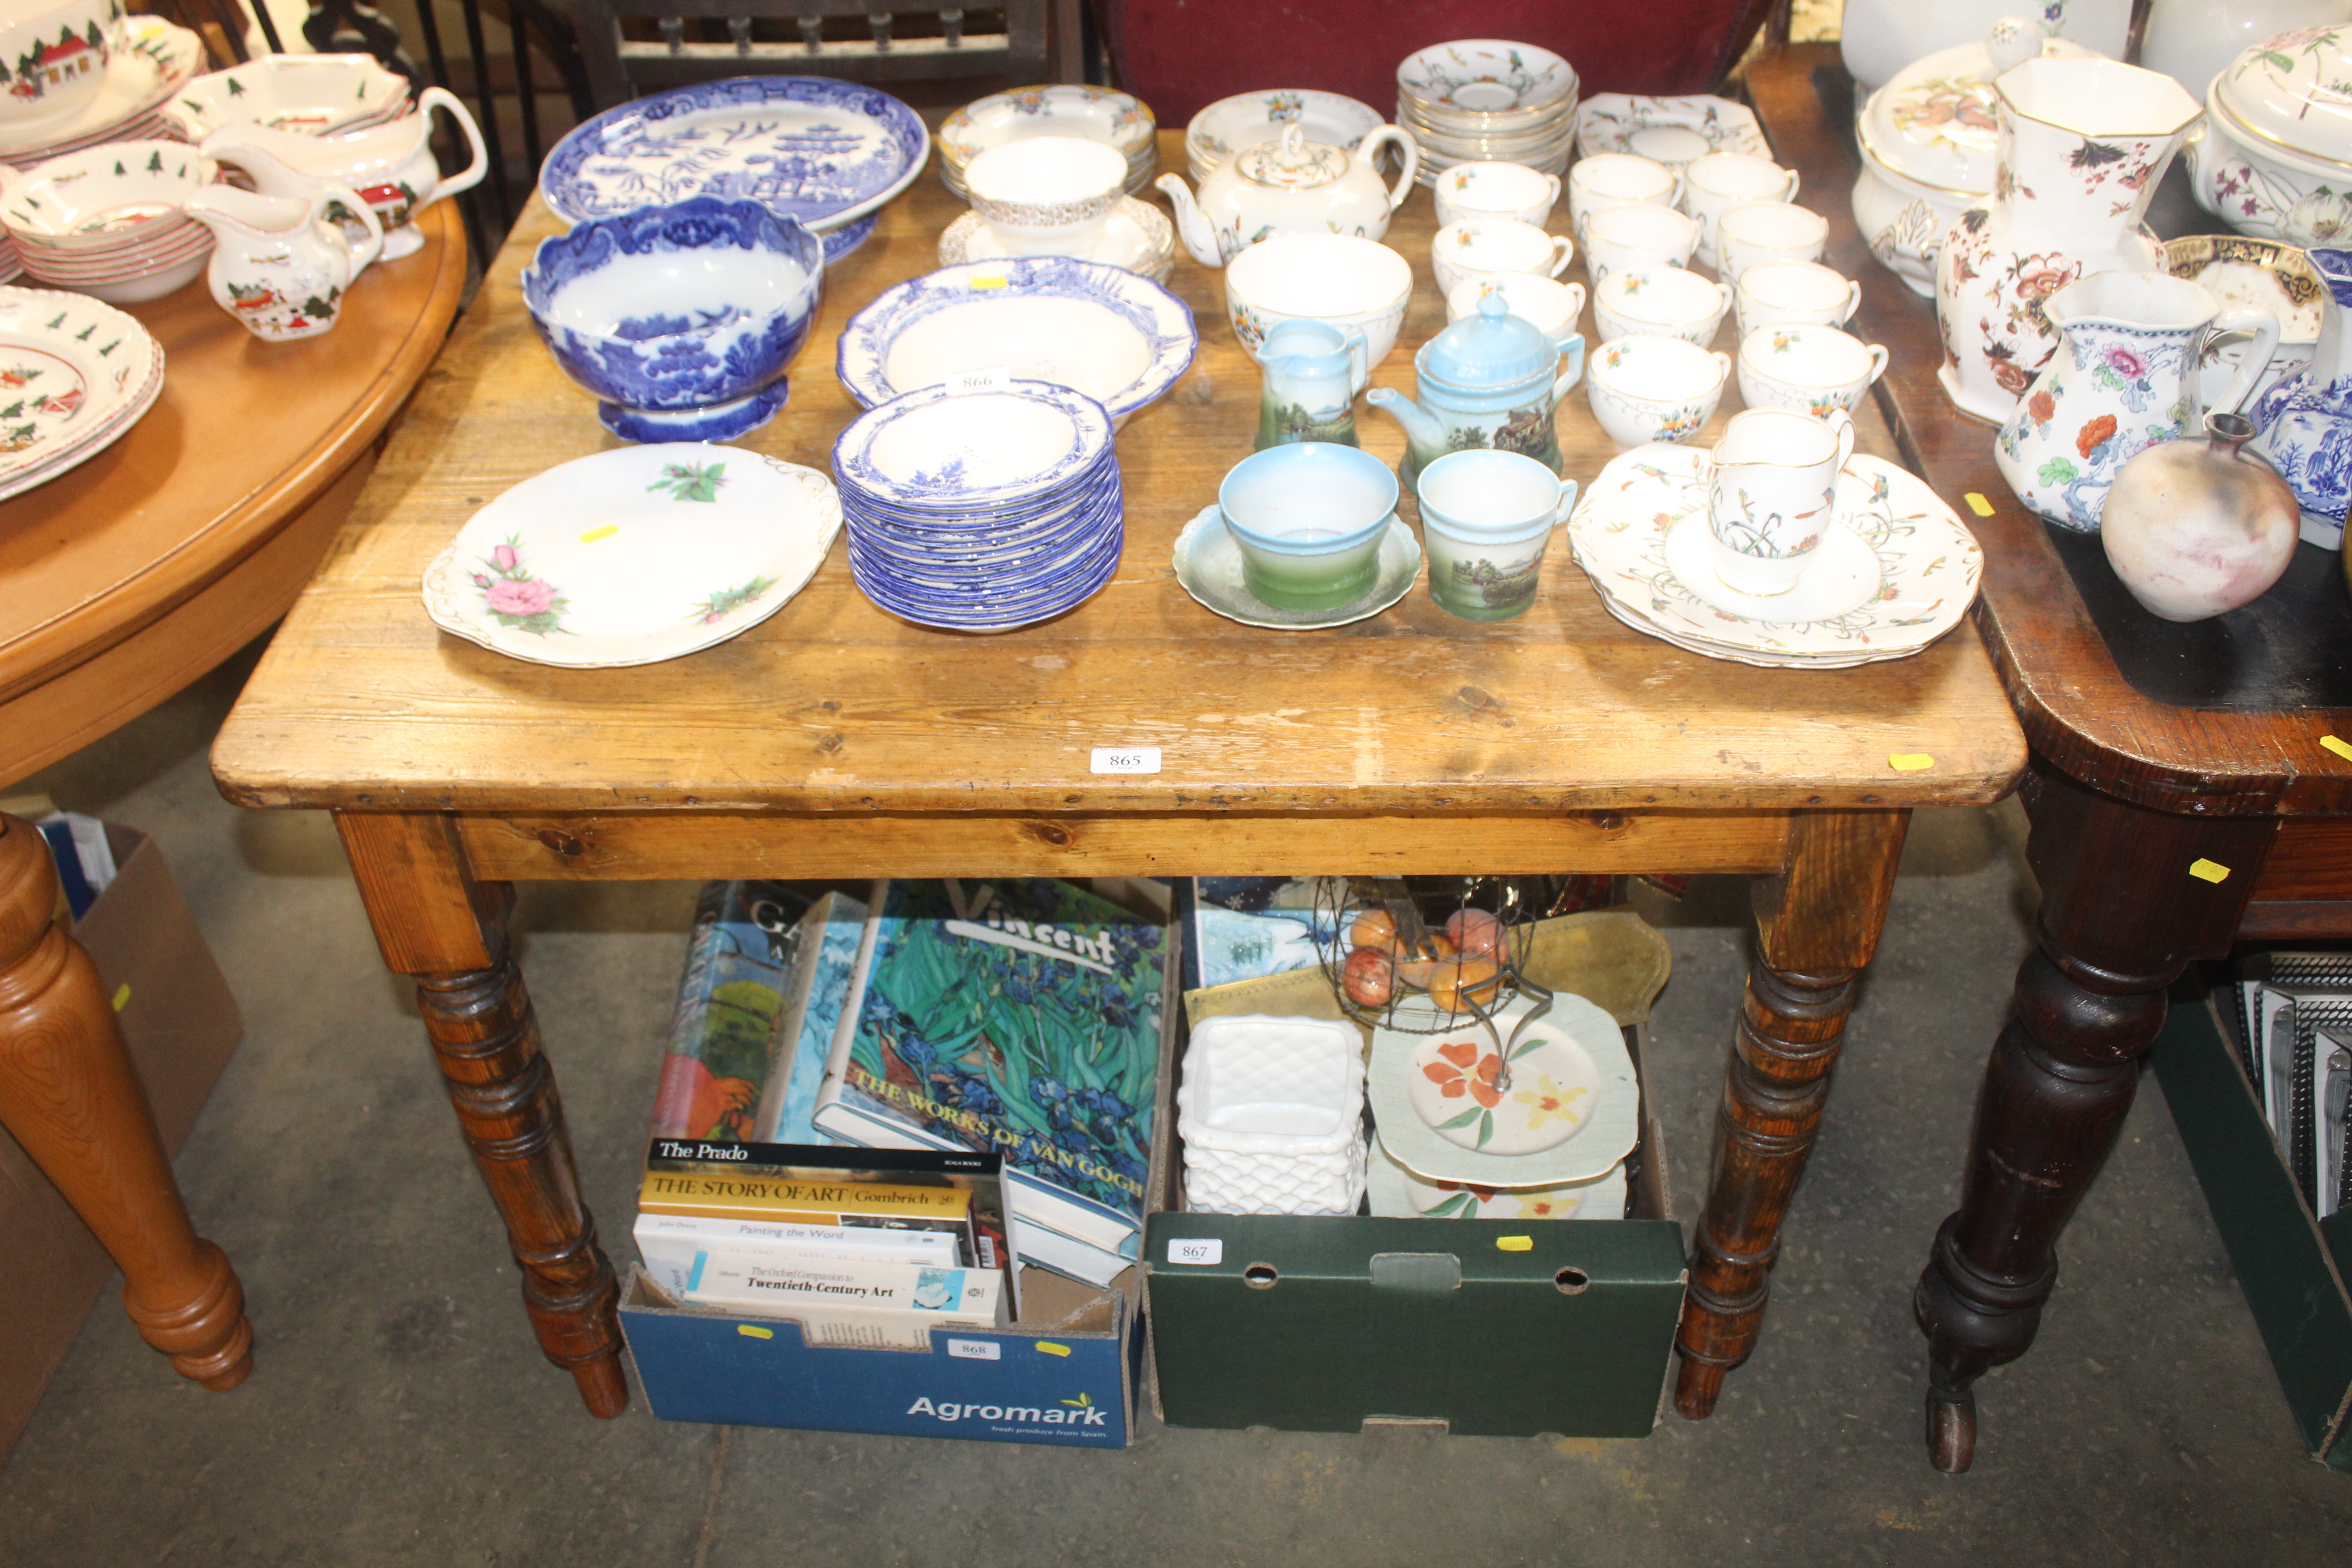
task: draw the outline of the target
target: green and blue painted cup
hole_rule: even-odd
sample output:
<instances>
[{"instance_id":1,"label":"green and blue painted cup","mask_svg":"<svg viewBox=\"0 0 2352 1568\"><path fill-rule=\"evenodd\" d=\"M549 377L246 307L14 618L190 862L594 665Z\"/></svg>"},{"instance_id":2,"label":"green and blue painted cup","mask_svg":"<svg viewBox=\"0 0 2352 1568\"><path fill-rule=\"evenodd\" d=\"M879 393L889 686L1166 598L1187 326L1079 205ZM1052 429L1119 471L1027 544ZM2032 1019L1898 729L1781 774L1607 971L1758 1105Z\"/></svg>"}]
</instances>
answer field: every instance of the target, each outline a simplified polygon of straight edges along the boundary
<instances>
[{"instance_id":1,"label":"green and blue painted cup","mask_svg":"<svg viewBox=\"0 0 2352 1568\"><path fill-rule=\"evenodd\" d=\"M1432 597L1452 615L1472 620L1501 620L1523 614L1534 602L1553 530L1573 505L1579 485L1554 474L1547 465L1519 453L1475 448L1443 456L1422 470L1416 482Z\"/></svg>"},{"instance_id":2,"label":"green and blue painted cup","mask_svg":"<svg viewBox=\"0 0 2352 1568\"><path fill-rule=\"evenodd\" d=\"M1380 550L1399 496L1397 480L1387 464L1356 447L1318 441L1272 447L1235 464L1220 485L1218 502L1224 523L1243 554L1244 584L1252 595L1274 608L1306 611L1339 608L1370 591L1378 573Z\"/></svg>"}]
</instances>

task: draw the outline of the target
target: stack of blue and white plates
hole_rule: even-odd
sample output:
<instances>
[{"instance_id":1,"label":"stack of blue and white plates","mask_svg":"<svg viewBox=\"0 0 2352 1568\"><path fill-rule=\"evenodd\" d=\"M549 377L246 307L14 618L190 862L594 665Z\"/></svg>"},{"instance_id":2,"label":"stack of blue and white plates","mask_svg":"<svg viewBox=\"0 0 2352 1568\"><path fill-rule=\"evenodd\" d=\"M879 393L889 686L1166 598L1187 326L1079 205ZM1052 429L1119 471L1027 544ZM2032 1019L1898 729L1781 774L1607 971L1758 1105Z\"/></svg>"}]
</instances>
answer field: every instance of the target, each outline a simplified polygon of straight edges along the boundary
<instances>
[{"instance_id":1,"label":"stack of blue and white plates","mask_svg":"<svg viewBox=\"0 0 2352 1568\"><path fill-rule=\"evenodd\" d=\"M1075 390L1044 382L971 376L907 394L872 407L848 426L835 444L834 460L855 580L868 598L893 614L927 626L971 632L1002 632L1058 616L1100 590L1116 572L1124 541L1122 495L1109 415L1100 403Z\"/></svg>"}]
</instances>

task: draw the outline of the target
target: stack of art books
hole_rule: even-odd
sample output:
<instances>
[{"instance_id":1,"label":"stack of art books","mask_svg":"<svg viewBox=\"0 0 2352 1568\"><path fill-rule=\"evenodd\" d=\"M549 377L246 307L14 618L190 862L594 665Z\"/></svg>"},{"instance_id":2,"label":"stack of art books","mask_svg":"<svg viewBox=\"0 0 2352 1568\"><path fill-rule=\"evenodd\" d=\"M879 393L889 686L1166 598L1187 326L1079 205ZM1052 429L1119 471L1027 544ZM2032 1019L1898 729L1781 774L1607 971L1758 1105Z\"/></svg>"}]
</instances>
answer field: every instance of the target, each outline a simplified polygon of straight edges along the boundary
<instances>
[{"instance_id":1,"label":"stack of art books","mask_svg":"<svg viewBox=\"0 0 2352 1568\"><path fill-rule=\"evenodd\" d=\"M2243 1063L2290 1171L2315 1218L2325 1218L2352 1205L2352 1152L2347 1152L2347 1110L2352 1110L2352 953L2277 952L2251 954L2242 961L2236 992Z\"/></svg>"}]
</instances>

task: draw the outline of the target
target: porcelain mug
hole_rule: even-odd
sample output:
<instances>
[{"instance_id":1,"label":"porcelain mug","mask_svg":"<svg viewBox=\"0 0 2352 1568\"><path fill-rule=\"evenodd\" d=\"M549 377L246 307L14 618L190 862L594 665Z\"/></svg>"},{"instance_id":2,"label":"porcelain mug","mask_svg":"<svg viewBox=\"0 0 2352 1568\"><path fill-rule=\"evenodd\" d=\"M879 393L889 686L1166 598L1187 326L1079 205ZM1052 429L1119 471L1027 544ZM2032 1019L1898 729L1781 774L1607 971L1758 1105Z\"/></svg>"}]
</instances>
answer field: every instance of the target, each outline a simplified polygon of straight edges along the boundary
<instances>
[{"instance_id":1,"label":"porcelain mug","mask_svg":"<svg viewBox=\"0 0 2352 1568\"><path fill-rule=\"evenodd\" d=\"M1421 470L1416 482L1432 598L1451 614L1472 620L1500 620L1520 615L1533 603L1551 531L1571 509L1578 490L1576 480L1559 478L1544 464L1522 454L1493 448L1448 453Z\"/></svg>"},{"instance_id":2,"label":"porcelain mug","mask_svg":"<svg viewBox=\"0 0 2352 1568\"><path fill-rule=\"evenodd\" d=\"M1504 218L1474 218L1449 224L1440 229L1433 242L1432 261L1440 292L1448 296L1464 279L1522 273L1556 279L1572 259L1573 245L1568 237L1552 236L1532 224Z\"/></svg>"},{"instance_id":3,"label":"porcelain mug","mask_svg":"<svg viewBox=\"0 0 2352 1568\"><path fill-rule=\"evenodd\" d=\"M1669 267L1627 267L1611 273L1593 291L1596 327L1601 342L1633 335L1672 336L1709 348L1731 303L1729 286L1704 279L1687 268Z\"/></svg>"},{"instance_id":4,"label":"porcelain mug","mask_svg":"<svg viewBox=\"0 0 2352 1568\"><path fill-rule=\"evenodd\" d=\"M1475 162L1456 164L1438 174L1432 189L1440 226L1471 218L1509 218L1542 227L1560 195L1561 178L1520 164L1500 162Z\"/></svg>"},{"instance_id":5,"label":"porcelain mug","mask_svg":"<svg viewBox=\"0 0 2352 1568\"><path fill-rule=\"evenodd\" d=\"M963 174L971 205L1008 254L1087 256L1103 241L1111 214L1124 198L1128 166L1123 153L1105 143L1077 137L1041 136L1005 142L973 156Z\"/></svg>"},{"instance_id":6,"label":"porcelain mug","mask_svg":"<svg viewBox=\"0 0 2352 1568\"><path fill-rule=\"evenodd\" d=\"M1855 431L1845 411L1834 408L1825 419L1784 408L1747 409L1732 418L1711 455L1709 518L1717 575L1729 588L1763 597L1791 591L1812 558L1832 521L1836 477L1853 450Z\"/></svg>"},{"instance_id":7,"label":"porcelain mug","mask_svg":"<svg viewBox=\"0 0 2352 1568\"><path fill-rule=\"evenodd\" d=\"M1569 340L1578 336L1577 324L1587 297L1585 286L1531 274L1479 275L1465 279L1446 294L1448 323L1476 313L1479 300L1490 292L1502 295L1510 313L1528 321L1542 330L1555 345L1565 349Z\"/></svg>"},{"instance_id":8,"label":"porcelain mug","mask_svg":"<svg viewBox=\"0 0 2352 1568\"><path fill-rule=\"evenodd\" d=\"M1829 227L1825 219L1810 210L1782 201L1739 205L1726 208L1717 219L1717 269L1721 279L1736 284L1747 268L1772 261L1818 261L1823 253Z\"/></svg>"},{"instance_id":9,"label":"porcelain mug","mask_svg":"<svg viewBox=\"0 0 2352 1568\"><path fill-rule=\"evenodd\" d=\"M1889 352L1881 344L1865 344L1836 328L1805 323L1762 327L1741 341L1737 373L1743 400L1749 407L1791 408L1825 418L1832 408L1853 410L1886 368Z\"/></svg>"},{"instance_id":10,"label":"porcelain mug","mask_svg":"<svg viewBox=\"0 0 2352 1568\"><path fill-rule=\"evenodd\" d=\"M1680 443L1696 435L1714 414L1732 365L1728 354L1704 350L1680 338L1636 334L1602 344L1591 357L1587 376L1588 400L1597 421L1620 450L1653 442Z\"/></svg>"},{"instance_id":11,"label":"porcelain mug","mask_svg":"<svg viewBox=\"0 0 2352 1568\"><path fill-rule=\"evenodd\" d=\"M1742 273L1733 292L1738 333L1743 341L1759 327L1795 323L1843 327L1859 308L1861 286L1825 265L1811 261L1772 261L1755 264Z\"/></svg>"},{"instance_id":12,"label":"porcelain mug","mask_svg":"<svg viewBox=\"0 0 2352 1568\"><path fill-rule=\"evenodd\" d=\"M1675 208L1654 205L1626 205L1595 214L1591 221L1586 253L1586 267L1596 289L1615 271L1628 267L1680 268L1688 265L1696 245L1698 225Z\"/></svg>"},{"instance_id":13,"label":"porcelain mug","mask_svg":"<svg viewBox=\"0 0 2352 1568\"><path fill-rule=\"evenodd\" d=\"M1580 245L1587 245L1588 223L1595 214L1619 206L1644 205L1672 206L1678 205L1684 186L1679 174L1650 159L1623 153L1604 153L1582 158L1570 167L1567 184L1571 230Z\"/></svg>"},{"instance_id":14,"label":"porcelain mug","mask_svg":"<svg viewBox=\"0 0 2352 1568\"><path fill-rule=\"evenodd\" d=\"M1252 595L1276 608L1308 611L1336 608L1365 595L1377 578L1379 552L1400 492L1390 464L1354 447L1309 441L1272 447L1237 463L1221 482L1218 498L1222 518L1243 555L1244 583Z\"/></svg>"},{"instance_id":15,"label":"porcelain mug","mask_svg":"<svg viewBox=\"0 0 2352 1568\"><path fill-rule=\"evenodd\" d=\"M1767 159L1746 154L1717 153L1696 159L1684 172L1685 188L1679 207L1701 225L1696 253L1702 264L1717 266L1716 226L1723 211L1733 205L1757 202L1783 203L1793 202L1801 181L1796 171L1782 168Z\"/></svg>"}]
</instances>

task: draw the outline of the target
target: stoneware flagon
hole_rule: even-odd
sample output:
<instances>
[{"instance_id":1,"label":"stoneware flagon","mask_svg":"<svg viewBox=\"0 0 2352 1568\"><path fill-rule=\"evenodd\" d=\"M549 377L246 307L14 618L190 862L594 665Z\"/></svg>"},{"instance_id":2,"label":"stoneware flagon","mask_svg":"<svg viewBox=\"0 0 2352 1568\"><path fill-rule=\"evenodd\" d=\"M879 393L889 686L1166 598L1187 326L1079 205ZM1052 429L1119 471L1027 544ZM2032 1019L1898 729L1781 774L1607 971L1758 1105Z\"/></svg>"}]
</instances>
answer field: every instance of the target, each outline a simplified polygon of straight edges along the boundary
<instances>
[{"instance_id":1,"label":"stoneware flagon","mask_svg":"<svg viewBox=\"0 0 2352 1568\"><path fill-rule=\"evenodd\" d=\"M1499 293L1480 299L1476 314L1455 321L1433 337L1415 354L1417 400L1383 387L1368 393L1368 401L1404 426L1409 447L1398 470L1410 489L1422 468L1449 452L1484 447L1522 453L1559 473L1562 460L1554 422L1555 406L1584 374L1584 342L1578 335L1559 345L1533 324L1511 314Z\"/></svg>"},{"instance_id":2,"label":"stoneware flagon","mask_svg":"<svg viewBox=\"0 0 2352 1568\"><path fill-rule=\"evenodd\" d=\"M331 187L306 198L269 196L215 184L188 197L183 210L213 231L216 240L207 268L207 283L216 302L257 338L275 341L306 338L330 331L341 318L344 290L383 248L385 232L366 203L353 191ZM335 219L345 215L364 227L364 239L353 240Z\"/></svg>"},{"instance_id":3,"label":"stoneware flagon","mask_svg":"<svg viewBox=\"0 0 2352 1568\"><path fill-rule=\"evenodd\" d=\"M2307 252L2308 259L2326 285L2321 328L2311 363L2265 393L2249 414L2261 434L2252 449L2270 459L2292 489L2301 508L2301 537L2327 549L2341 549L2348 502L2352 504L2352 339L2345 331L2345 311L2352 303L2352 251L2322 248Z\"/></svg>"},{"instance_id":4,"label":"stoneware flagon","mask_svg":"<svg viewBox=\"0 0 2352 1568\"><path fill-rule=\"evenodd\" d=\"M488 171L488 158L478 126L462 103L444 89L430 86L419 96L416 112L377 126L335 135L311 135L250 123L225 124L204 140L205 154L244 169L264 195L309 197L326 186L357 190L383 221L384 259L396 259L419 250L424 241L413 225L416 215L435 202L473 187ZM436 108L450 115L462 132L471 156L467 166L444 178L430 150L431 111Z\"/></svg>"}]
</instances>

